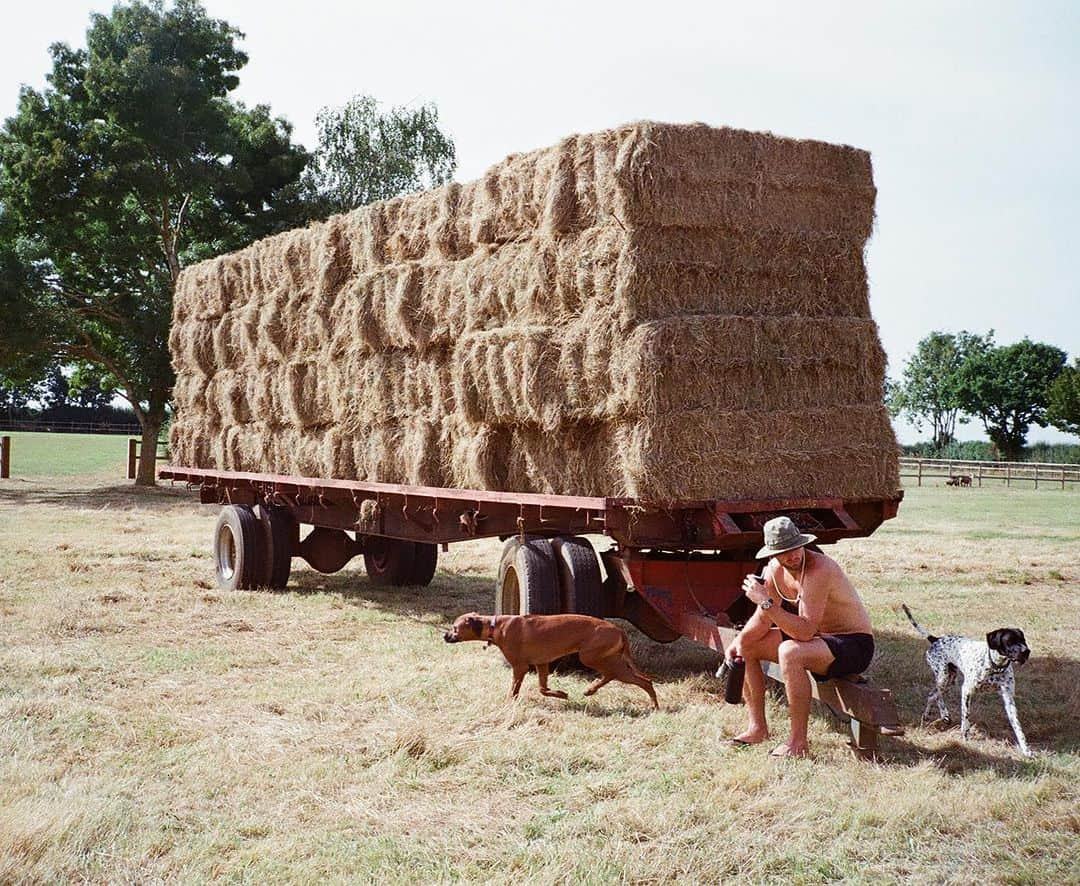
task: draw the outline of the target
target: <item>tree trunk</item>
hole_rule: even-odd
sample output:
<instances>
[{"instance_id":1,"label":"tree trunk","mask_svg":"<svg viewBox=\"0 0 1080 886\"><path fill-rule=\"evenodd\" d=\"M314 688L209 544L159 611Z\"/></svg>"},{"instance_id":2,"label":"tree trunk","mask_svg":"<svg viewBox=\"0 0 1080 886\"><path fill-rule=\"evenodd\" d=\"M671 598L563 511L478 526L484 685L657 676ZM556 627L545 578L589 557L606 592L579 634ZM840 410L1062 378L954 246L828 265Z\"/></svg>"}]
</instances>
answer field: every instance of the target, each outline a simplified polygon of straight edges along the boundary
<instances>
[{"instance_id":1,"label":"tree trunk","mask_svg":"<svg viewBox=\"0 0 1080 886\"><path fill-rule=\"evenodd\" d=\"M1017 462L1022 460L1025 436L1020 436L996 429L996 433L989 433L990 438L998 448L1004 461Z\"/></svg>"},{"instance_id":2,"label":"tree trunk","mask_svg":"<svg viewBox=\"0 0 1080 886\"><path fill-rule=\"evenodd\" d=\"M135 484L139 486L156 486L156 464L157 442L163 420L162 416L153 411L140 411L139 417L142 429L141 450Z\"/></svg>"}]
</instances>

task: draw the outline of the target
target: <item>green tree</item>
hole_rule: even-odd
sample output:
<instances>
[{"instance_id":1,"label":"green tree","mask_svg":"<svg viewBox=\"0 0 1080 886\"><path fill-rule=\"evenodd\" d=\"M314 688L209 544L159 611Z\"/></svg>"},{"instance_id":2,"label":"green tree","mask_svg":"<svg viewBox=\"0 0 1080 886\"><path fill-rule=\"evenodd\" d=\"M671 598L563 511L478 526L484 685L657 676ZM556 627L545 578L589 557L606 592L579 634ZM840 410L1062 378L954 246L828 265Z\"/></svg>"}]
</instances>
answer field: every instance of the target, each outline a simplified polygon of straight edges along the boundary
<instances>
[{"instance_id":1,"label":"green tree","mask_svg":"<svg viewBox=\"0 0 1080 886\"><path fill-rule=\"evenodd\" d=\"M76 366L68 379L70 400L76 405L87 408L101 410L111 406L117 386L115 381L95 367L85 363Z\"/></svg>"},{"instance_id":2,"label":"green tree","mask_svg":"<svg viewBox=\"0 0 1080 886\"><path fill-rule=\"evenodd\" d=\"M442 184L450 180L456 165L454 142L439 129L437 107L433 104L425 104L413 110L394 106L382 114L374 98L358 94L340 108L323 108L317 115L318 146L305 176L305 191L321 215L344 212L375 201Z\"/></svg>"},{"instance_id":3,"label":"green tree","mask_svg":"<svg viewBox=\"0 0 1080 886\"><path fill-rule=\"evenodd\" d=\"M29 418L30 414L29 403L36 399L39 393L36 385L17 381L10 378L0 372L0 418L6 421L12 421Z\"/></svg>"},{"instance_id":4,"label":"green tree","mask_svg":"<svg viewBox=\"0 0 1080 886\"><path fill-rule=\"evenodd\" d=\"M1066 353L1054 346L1025 339L1015 344L982 350L968 356L960 371L959 395L961 408L982 420L985 431L1007 461L1020 461L1030 424L1047 427L1048 390L1065 365Z\"/></svg>"},{"instance_id":5,"label":"green tree","mask_svg":"<svg viewBox=\"0 0 1080 886\"><path fill-rule=\"evenodd\" d=\"M43 277L43 286L13 290L17 312L33 317L38 339L32 346L3 327L0 353L14 362L36 359L94 366L131 404L142 428L143 445L152 451L165 417L173 379L167 342L176 278L185 264L238 247L260 236L295 224L301 210L298 181L309 155L290 140L291 127L261 105L250 109L228 98L248 58L233 45L240 33L224 21L210 19L196 0L178 0L170 10L159 2L117 5L109 15L92 15L85 50L55 43L50 49L53 65L45 91L22 88L17 111L0 132L0 202L22 245L21 256ZM148 461L141 466L138 484L154 484L153 465Z\"/></svg>"},{"instance_id":6,"label":"green tree","mask_svg":"<svg viewBox=\"0 0 1080 886\"><path fill-rule=\"evenodd\" d=\"M1072 367L1066 366L1050 386L1048 396L1047 420L1057 428L1068 433L1080 435L1080 358L1076 358Z\"/></svg>"},{"instance_id":7,"label":"green tree","mask_svg":"<svg viewBox=\"0 0 1080 886\"><path fill-rule=\"evenodd\" d=\"M42 305L45 288L41 272L25 255L26 244L20 241L16 219L0 203L0 319L0 378L10 390L23 390L31 383L43 377L51 361L50 355L41 351L40 344L47 314ZM0 166L0 180L4 174Z\"/></svg>"},{"instance_id":8,"label":"green tree","mask_svg":"<svg viewBox=\"0 0 1080 886\"><path fill-rule=\"evenodd\" d=\"M934 331L922 339L903 370L902 379L888 388L887 401L892 415L903 415L920 433L925 422L929 424L932 432L932 445L934 449L943 448L954 440L957 423L967 421L961 413L960 388L960 371L967 357L991 348L993 332L982 336L964 331L954 334Z\"/></svg>"}]
</instances>

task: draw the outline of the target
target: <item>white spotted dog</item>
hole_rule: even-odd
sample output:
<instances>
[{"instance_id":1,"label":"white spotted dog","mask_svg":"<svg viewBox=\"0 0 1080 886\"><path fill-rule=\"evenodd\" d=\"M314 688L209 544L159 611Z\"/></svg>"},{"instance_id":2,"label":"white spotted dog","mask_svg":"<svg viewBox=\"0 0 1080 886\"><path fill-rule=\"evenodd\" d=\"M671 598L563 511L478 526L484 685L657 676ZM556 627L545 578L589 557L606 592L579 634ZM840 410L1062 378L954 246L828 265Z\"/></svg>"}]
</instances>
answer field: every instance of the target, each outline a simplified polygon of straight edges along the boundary
<instances>
[{"instance_id":1,"label":"white spotted dog","mask_svg":"<svg viewBox=\"0 0 1080 886\"><path fill-rule=\"evenodd\" d=\"M1000 628L987 634L985 642L958 636L937 637L930 634L917 623L906 605L901 604L905 613L917 631L930 642L925 658L934 675L936 686L929 694L923 716L924 722L935 700L942 719L946 721L950 719L943 697L945 689L952 685L959 670L963 680L961 692L961 736L968 738L970 701L979 687L996 687L1001 695L1005 711L1022 754L1032 756L1018 719L1014 698L1015 691L1014 666L1027 662L1030 652L1022 631L1015 628Z\"/></svg>"}]
</instances>

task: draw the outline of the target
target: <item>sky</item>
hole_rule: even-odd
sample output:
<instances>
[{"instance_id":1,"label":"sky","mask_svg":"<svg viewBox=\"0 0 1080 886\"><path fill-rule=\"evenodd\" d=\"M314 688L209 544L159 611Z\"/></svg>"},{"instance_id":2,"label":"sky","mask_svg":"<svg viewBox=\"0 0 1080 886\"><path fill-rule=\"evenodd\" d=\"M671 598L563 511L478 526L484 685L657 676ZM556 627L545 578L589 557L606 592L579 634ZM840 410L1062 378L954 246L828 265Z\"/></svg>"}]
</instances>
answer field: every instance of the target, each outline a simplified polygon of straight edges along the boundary
<instances>
[{"instance_id":1,"label":"sky","mask_svg":"<svg viewBox=\"0 0 1080 886\"><path fill-rule=\"evenodd\" d=\"M203 0L209 13L240 28L250 60L235 96L249 104L264 103L294 124L294 139L313 148L315 112L366 92L387 105L437 104L442 127L457 143L458 181L469 181L508 154L553 144L566 135L643 119L723 125L853 145L871 151L878 191L876 228L867 250L871 303L894 378L929 331L993 331L1001 345L1029 337L1080 356L1080 189L1080 2L743 2L479 2L440 3L309 0L302 4L274 4L259 0ZM8 7L0 40L0 117L14 113L20 84L43 87L50 42L82 45L91 12L107 12L113 3L40 0ZM1028 441L1075 442L1078 438L1033 427ZM902 442L914 442L917 433L903 423L896 428ZM960 427L961 439L981 438L977 423Z\"/></svg>"}]
</instances>

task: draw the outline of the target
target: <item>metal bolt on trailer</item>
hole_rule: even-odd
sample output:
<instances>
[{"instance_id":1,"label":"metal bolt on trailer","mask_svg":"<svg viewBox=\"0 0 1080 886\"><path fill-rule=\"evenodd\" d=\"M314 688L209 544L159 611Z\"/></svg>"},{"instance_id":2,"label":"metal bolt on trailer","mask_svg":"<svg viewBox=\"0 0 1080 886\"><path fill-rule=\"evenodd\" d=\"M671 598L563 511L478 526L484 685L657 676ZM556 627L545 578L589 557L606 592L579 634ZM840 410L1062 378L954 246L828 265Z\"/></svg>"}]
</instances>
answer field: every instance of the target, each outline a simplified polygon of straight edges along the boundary
<instances>
[{"instance_id":1,"label":"metal bolt on trailer","mask_svg":"<svg viewBox=\"0 0 1080 886\"><path fill-rule=\"evenodd\" d=\"M755 557L765 521L786 514L824 545L871 534L882 522L895 516L902 497L866 499L780 499L749 501L700 500L653 503L631 499L515 493L311 478L169 466L160 470L159 477L199 487L200 502L222 504L213 546L218 581L223 588L285 587L292 558L301 557L318 571L332 574L360 555L373 583L396 586L429 584L436 570L438 547L476 538L500 537L506 540L498 567L494 611L500 614L546 614L569 612L626 619L655 641L670 642L682 636L720 652L753 608L740 591L743 577L759 567ZM848 681L829 681L818 697L851 723L856 751L872 755L877 733L899 734L895 706L885 691ZM585 535L606 535L614 544L598 556ZM300 526L313 527L302 539Z\"/></svg>"}]
</instances>

